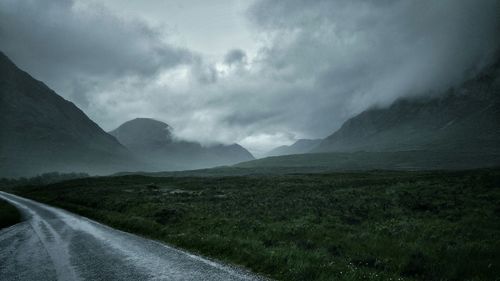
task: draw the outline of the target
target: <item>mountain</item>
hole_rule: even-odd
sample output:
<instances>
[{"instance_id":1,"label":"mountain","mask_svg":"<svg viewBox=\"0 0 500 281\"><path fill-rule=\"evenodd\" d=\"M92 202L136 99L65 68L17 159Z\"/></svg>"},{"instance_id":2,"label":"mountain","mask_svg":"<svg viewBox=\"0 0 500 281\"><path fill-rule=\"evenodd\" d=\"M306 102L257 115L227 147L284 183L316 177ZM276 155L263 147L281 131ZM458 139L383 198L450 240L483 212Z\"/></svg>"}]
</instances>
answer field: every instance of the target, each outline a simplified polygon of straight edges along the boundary
<instances>
[{"instance_id":1,"label":"mountain","mask_svg":"<svg viewBox=\"0 0 500 281\"><path fill-rule=\"evenodd\" d=\"M282 155L301 154L310 152L312 150L322 142L322 140L320 139L300 139L291 145L285 145L277 147L267 153L266 156L278 156Z\"/></svg>"},{"instance_id":2,"label":"mountain","mask_svg":"<svg viewBox=\"0 0 500 281\"><path fill-rule=\"evenodd\" d=\"M237 164L233 168L269 169L275 167L294 169L299 172L310 171L390 169L418 170L435 169L464 169L500 166L500 63L496 63L456 88L437 96L408 98L399 100L386 108L371 108L348 120L335 132L326 138L308 154L269 157Z\"/></svg>"},{"instance_id":3,"label":"mountain","mask_svg":"<svg viewBox=\"0 0 500 281\"><path fill-rule=\"evenodd\" d=\"M176 139L173 135L170 126L163 122L147 118L137 118L121 125L116 129L109 133L114 136L137 156L145 162L150 163L163 170L179 170L205 168L233 164L254 159L254 157L245 149L238 144L226 145L219 144L217 145L206 147L198 143L180 140Z\"/></svg>"},{"instance_id":4,"label":"mountain","mask_svg":"<svg viewBox=\"0 0 500 281\"><path fill-rule=\"evenodd\" d=\"M7 177L30 176L41 173L53 171L66 172L85 172L93 174L101 174L134 169L142 167L128 150L113 137L105 132L76 106L58 95L43 83L36 80L27 73L21 70L4 54L0 52L0 177Z\"/></svg>"},{"instance_id":5,"label":"mountain","mask_svg":"<svg viewBox=\"0 0 500 281\"><path fill-rule=\"evenodd\" d=\"M401 99L395 102L388 108L372 108L346 121L339 130L326 138L313 152L345 152L368 151L374 152L424 150L431 151L453 151L459 153L469 152L474 153L500 153L500 64L498 63L484 71L476 77L464 83L456 89L452 89L436 97L425 97Z\"/></svg>"}]
</instances>

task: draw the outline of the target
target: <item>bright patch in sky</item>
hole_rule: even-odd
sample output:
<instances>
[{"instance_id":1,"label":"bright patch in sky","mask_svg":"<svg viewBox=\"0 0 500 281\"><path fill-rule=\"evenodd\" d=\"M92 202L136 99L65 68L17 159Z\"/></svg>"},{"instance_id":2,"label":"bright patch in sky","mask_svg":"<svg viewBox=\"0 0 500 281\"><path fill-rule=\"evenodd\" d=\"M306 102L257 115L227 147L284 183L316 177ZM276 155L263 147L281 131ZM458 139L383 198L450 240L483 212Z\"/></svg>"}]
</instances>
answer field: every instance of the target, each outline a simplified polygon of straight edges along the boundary
<instances>
[{"instance_id":1,"label":"bright patch in sky","mask_svg":"<svg viewBox=\"0 0 500 281\"><path fill-rule=\"evenodd\" d=\"M161 26L169 37L168 39L180 45L209 56L221 57L232 49L242 49L251 54L255 54L258 49L258 43L255 32L246 17L247 10L254 1L250 0L214 0L210 1L202 0L133 0L129 1L117 0L103 0L99 1L124 17L131 17L140 18L155 26Z\"/></svg>"}]
</instances>

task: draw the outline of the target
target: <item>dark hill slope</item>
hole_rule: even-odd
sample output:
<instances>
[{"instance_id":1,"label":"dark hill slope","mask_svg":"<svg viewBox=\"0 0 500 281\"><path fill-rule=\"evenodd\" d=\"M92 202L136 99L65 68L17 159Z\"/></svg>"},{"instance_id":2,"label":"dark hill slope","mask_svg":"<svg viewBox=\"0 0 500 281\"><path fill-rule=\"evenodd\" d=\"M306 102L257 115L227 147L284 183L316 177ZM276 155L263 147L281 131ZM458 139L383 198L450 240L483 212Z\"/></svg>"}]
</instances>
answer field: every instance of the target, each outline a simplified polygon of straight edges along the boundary
<instances>
[{"instance_id":1,"label":"dark hill slope","mask_svg":"<svg viewBox=\"0 0 500 281\"><path fill-rule=\"evenodd\" d=\"M451 90L438 97L426 97L398 100L388 108L378 108L370 109L346 121L340 129L325 139L313 152L393 151L425 150L432 151L442 151L494 153L500 152L500 76L499 65L497 64L475 78L465 83L457 89Z\"/></svg>"},{"instance_id":2,"label":"dark hill slope","mask_svg":"<svg viewBox=\"0 0 500 281\"><path fill-rule=\"evenodd\" d=\"M130 152L114 138L105 132L72 103L59 96L42 82L36 80L28 74L15 66L4 54L0 53L0 176L5 177L27 176L50 171L68 172L73 171L101 174L140 168Z\"/></svg>"},{"instance_id":3,"label":"dark hill slope","mask_svg":"<svg viewBox=\"0 0 500 281\"><path fill-rule=\"evenodd\" d=\"M322 139L300 139L291 145L286 145L280 146L272 150L267 153L267 156L278 156L282 155L301 154L310 152L312 150L321 143Z\"/></svg>"}]
</instances>

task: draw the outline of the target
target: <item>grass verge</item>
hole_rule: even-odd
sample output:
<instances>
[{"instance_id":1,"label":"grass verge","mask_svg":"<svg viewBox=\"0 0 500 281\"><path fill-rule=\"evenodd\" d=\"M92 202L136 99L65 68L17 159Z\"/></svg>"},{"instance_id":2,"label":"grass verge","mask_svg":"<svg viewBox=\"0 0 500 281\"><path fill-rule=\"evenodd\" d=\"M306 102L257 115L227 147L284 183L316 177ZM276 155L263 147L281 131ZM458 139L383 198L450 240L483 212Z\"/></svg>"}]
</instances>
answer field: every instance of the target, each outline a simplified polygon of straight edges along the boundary
<instances>
[{"instance_id":1,"label":"grass verge","mask_svg":"<svg viewBox=\"0 0 500 281\"><path fill-rule=\"evenodd\" d=\"M20 222L21 220L21 215L19 211L12 205L4 200L0 199L0 229L8 227Z\"/></svg>"}]
</instances>

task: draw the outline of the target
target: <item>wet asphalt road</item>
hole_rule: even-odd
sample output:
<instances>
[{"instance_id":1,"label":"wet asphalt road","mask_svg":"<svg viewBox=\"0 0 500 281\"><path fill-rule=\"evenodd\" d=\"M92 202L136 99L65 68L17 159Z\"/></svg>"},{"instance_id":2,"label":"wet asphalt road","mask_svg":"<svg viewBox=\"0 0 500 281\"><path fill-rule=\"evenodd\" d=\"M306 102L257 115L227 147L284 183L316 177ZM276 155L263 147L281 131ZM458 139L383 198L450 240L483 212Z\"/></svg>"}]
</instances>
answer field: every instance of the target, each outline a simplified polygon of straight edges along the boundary
<instances>
[{"instance_id":1,"label":"wet asphalt road","mask_svg":"<svg viewBox=\"0 0 500 281\"><path fill-rule=\"evenodd\" d=\"M0 192L0 197L12 202L28 218L23 222L0 231L0 281L13 280L65 280L203 280L263 280L248 272L212 261L168 246L161 243L119 231L66 211L6 193Z\"/></svg>"}]
</instances>

